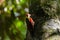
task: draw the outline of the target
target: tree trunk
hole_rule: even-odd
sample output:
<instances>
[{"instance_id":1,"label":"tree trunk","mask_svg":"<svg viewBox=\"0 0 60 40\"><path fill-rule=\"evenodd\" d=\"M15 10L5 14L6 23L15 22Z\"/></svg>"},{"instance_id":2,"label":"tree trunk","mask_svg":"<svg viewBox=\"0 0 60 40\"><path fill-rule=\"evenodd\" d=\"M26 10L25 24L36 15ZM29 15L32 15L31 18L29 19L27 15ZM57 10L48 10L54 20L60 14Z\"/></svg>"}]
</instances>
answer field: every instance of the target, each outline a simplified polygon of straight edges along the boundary
<instances>
[{"instance_id":1,"label":"tree trunk","mask_svg":"<svg viewBox=\"0 0 60 40\"><path fill-rule=\"evenodd\" d=\"M59 5L59 1L58 3L59 0L57 1L53 0L55 1L49 0L33 0L35 1L31 0L30 3L30 9L29 7L30 11L30 14L33 16L31 16L35 22L34 29L34 36L33 37L29 36L31 40L58 40L60 39L59 36L60 38L60 33L59 35L60 31L59 32L60 29L60 25L59 14L58 16L59 12L58 14L59 9L58 11L59 7L58 9ZM55 22L56 20L56 24ZM56 38L57 39L55 39L55 38Z\"/></svg>"}]
</instances>

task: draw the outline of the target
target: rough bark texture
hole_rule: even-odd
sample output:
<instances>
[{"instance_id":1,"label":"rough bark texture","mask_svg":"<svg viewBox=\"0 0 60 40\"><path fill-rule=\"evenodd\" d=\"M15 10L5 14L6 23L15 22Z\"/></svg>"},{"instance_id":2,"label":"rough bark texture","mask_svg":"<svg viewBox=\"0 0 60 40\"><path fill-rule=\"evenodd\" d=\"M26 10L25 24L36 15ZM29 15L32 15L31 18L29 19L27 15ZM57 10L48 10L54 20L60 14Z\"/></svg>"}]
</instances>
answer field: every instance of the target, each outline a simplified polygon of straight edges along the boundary
<instances>
[{"instance_id":1,"label":"rough bark texture","mask_svg":"<svg viewBox=\"0 0 60 40\"><path fill-rule=\"evenodd\" d=\"M32 16L31 17L33 18L35 22L35 24L34 28L35 26L34 31L34 36L32 38L31 36L29 37L30 39L31 40L59 40L60 38L59 39L60 35L59 33L60 33L59 31L60 27L59 14L60 16L59 12L60 14L59 10L60 6L59 5L59 0L33 0L35 1L31 0L30 3L30 13ZM57 39L55 39L55 38L56 38Z\"/></svg>"}]
</instances>

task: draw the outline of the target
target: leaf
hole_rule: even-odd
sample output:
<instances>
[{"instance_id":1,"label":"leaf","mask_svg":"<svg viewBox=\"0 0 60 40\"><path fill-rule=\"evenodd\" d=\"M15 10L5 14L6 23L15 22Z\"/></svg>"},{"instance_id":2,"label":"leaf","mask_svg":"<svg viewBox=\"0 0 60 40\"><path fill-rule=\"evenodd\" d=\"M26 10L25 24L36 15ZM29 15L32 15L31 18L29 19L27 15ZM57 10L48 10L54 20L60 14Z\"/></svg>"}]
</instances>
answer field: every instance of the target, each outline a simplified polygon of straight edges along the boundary
<instances>
[{"instance_id":1,"label":"leaf","mask_svg":"<svg viewBox=\"0 0 60 40\"><path fill-rule=\"evenodd\" d=\"M16 27L20 32L21 36L20 34L21 38L26 38L27 27L25 22L21 20L17 19L14 21L14 23ZM14 33L16 32L15 30Z\"/></svg>"}]
</instances>

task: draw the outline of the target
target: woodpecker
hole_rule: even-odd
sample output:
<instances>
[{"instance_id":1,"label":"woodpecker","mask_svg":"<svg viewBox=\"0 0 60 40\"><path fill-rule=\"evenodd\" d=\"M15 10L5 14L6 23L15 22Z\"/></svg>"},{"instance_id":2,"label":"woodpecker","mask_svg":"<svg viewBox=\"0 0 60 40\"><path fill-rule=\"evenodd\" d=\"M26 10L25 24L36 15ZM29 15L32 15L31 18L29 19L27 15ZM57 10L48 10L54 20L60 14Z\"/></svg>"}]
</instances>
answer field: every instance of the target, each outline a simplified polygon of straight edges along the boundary
<instances>
[{"instance_id":1,"label":"woodpecker","mask_svg":"<svg viewBox=\"0 0 60 40\"><path fill-rule=\"evenodd\" d=\"M33 38L34 32L34 23L35 23L31 17L31 14L26 14L27 18L26 17L27 28Z\"/></svg>"}]
</instances>

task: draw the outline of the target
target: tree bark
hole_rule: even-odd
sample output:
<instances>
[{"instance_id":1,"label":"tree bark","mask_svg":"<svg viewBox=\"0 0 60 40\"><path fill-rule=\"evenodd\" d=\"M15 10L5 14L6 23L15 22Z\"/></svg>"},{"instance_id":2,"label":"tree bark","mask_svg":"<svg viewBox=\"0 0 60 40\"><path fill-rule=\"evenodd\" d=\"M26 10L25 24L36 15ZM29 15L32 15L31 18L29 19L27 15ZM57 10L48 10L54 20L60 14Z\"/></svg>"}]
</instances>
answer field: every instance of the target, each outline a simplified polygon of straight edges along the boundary
<instances>
[{"instance_id":1,"label":"tree bark","mask_svg":"<svg viewBox=\"0 0 60 40\"><path fill-rule=\"evenodd\" d=\"M30 13L32 16L31 17L33 18L34 21L35 21L35 26L34 26L34 36L32 37L29 36L29 37L34 40L55 40L54 38L56 37L56 40L59 40L60 38L59 38L60 36L59 36L60 34L59 34L60 33L59 30L60 30L59 28L60 28L60 23L59 22L60 22L60 20L59 20L59 15L58 15L59 13L58 13L59 10L58 10L59 8L58 7L59 7L59 2L58 1L60 1L58 0L58 1L56 1L54 0L53 2L52 0L34 0L33 2L32 0L30 1L30 8L29 9L30 9ZM45 26L46 26L46 29L45 29ZM56 21L57 23L54 22ZM50 26L50 28L48 28ZM49 29L48 31L47 29ZM54 28L55 28L55 31ZM49 22L49 21L51 21ZM54 26L54 25L56 25ZM51 35L53 35L51 36ZM53 21L54 20L54 21ZM59 21L59 22L58 21ZM52 23L53 22L53 23ZM48 24L47 24L48 23ZM47 25L46 24L47 24ZM51 24L51 25L50 25ZM49 26L48 25L49 25ZM52 26L53 25L53 26ZM51 26L52 26L52 27ZM53 28L53 29L52 29ZM47 37L47 38L46 38Z\"/></svg>"}]
</instances>

